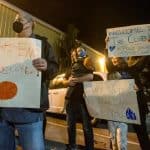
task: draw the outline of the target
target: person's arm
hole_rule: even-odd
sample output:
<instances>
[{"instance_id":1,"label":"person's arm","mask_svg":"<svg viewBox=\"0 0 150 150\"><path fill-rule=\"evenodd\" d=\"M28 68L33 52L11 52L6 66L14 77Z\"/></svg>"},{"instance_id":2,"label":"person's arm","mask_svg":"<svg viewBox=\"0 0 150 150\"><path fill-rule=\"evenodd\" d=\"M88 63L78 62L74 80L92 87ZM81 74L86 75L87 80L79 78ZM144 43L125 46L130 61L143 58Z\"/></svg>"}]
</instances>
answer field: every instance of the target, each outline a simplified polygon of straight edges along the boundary
<instances>
[{"instance_id":1,"label":"person's arm","mask_svg":"<svg viewBox=\"0 0 150 150\"><path fill-rule=\"evenodd\" d=\"M71 75L68 79L64 79L63 81L63 85L68 86L73 86L77 84L77 83L81 83L85 81L92 81L93 79L93 74L90 73L83 76L79 77L71 77Z\"/></svg>"},{"instance_id":2,"label":"person's arm","mask_svg":"<svg viewBox=\"0 0 150 150\"><path fill-rule=\"evenodd\" d=\"M92 81L93 79L93 74L91 73L84 75L80 77L70 77L70 82L73 83L81 83L85 81Z\"/></svg>"},{"instance_id":3,"label":"person's arm","mask_svg":"<svg viewBox=\"0 0 150 150\"><path fill-rule=\"evenodd\" d=\"M66 72L64 77L62 81L61 81L64 86L67 87L69 86L70 81L69 81L71 74L71 68L69 68Z\"/></svg>"},{"instance_id":4,"label":"person's arm","mask_svg":"<svg viewBox=\"0 0 150 150\"><path fill-rule=\"evenodd\" d=\"M93 75L94 74L90 73L83 76L79 77L76 78L76 79L78 83L80 83L86 81L92 81L93 79Z\"/></svg>"},{"instance_id":5,"label":"person's arm","mask_svg":"<svg viewBox=\"0 0 150 150\"><path fill-rule=\"evenodd\" d=\"M55 77L56 74L58 70L59 66L54 53L52 48L50 44L46 41L46 46L44 50L45 50L45 58L47 62L47 69L44 73L46 77L46 79L49 79L50 80Z\"/></svg>"},{"instance_id":6,"label":"person's arm","mask_svg":"<svg viewBox=\"0 0 150 150\"><path fill-rule=\"evenodd\" d=\"M146 64L148 60L148 57L144 56L140 57L136 58L138 59L134 59L134 57L129 57L128 62L128 67L129 71L136 72L137 71L141 71L144 67Z\"/></svg>"},{"instance_id":7,"label":"person's arm","mask_svg":"<svg viewBox=\"0 0 150 150\"><path fill-rule=\"evenodd\" d=\"M37 70L42 72L42 79L46 80L50 80L54 78L58 70L58 64L52 48L45 37L40 38L42 37L38 38L41 40L42 40L42 58L40 58L34 59L32 63L33 63L33 65Z\"/></svg>"}]
</instances>

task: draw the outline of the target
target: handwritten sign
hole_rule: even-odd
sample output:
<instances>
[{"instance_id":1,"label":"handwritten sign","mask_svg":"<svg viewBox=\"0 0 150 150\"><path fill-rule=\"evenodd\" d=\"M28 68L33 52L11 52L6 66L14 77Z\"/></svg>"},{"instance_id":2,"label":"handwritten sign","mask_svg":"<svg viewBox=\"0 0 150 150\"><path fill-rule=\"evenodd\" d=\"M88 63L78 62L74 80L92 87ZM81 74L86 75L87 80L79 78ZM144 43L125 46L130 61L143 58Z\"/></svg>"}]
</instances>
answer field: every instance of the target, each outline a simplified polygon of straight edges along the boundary
<instances>
[{"instance_id":1,"label":"handwritten sign","mask_svg":"<svg viewBox=\"0 0 150 150\"><path fill-rule=\"evenodd\" d=\"M134 86L134 82L133 78L128 80L116 80L104 81L84 82L84 87L86 103L89 112L93 117L102 119L118 121L123 122L138 124L140 124L140 118L138 108L136 93L133 87Z\"/></svg>"},{"instance_id":2,"label":"handwritten sign","mask_svg":"<svg viewBox=\"0 0 150 150\"><path fill-rule=\"evenodd\" d=\"M35 108L39 108L40 106L40 100L41 78L41 73L40 73L33 67L32 62L33 59L41 57L41 41L36 39L30 38L0 38L0 107L14 107Z\"/></svg>"},{"instance_id":3,"label":"handwritten sign","mask_svg":"<svg viewBox=\"0 0 150 150\"><path fill-rule=\"evenodd\" d=\"M109 57L115 56L120 57L135 56L139 56L150 55L150 24L147 24L143 25L138 25L123 27L107 29L107 35L109 38L109 40L107 44L108 52Z\"/></svg>"}]
</instances>

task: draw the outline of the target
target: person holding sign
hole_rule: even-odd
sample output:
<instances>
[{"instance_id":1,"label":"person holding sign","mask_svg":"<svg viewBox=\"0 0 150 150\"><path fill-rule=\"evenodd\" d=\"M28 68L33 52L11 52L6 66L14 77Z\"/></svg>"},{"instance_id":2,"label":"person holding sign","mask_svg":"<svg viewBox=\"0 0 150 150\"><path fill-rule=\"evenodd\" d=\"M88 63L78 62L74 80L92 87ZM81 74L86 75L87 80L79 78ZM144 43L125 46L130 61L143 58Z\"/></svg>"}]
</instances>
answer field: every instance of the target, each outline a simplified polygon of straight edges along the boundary
<instances>
[{"instance_id":1,"label":"person holding sign","mask_svg":"<svg viewBox=\"0 0 150 150\"><path fill-rule=\"evenodd\" d=\"M110 132L112 148L114 150L127 150L127 141L128 125L126 123L115 121L108 121L108 127ZM116 80L129 78L128 74L124 73L125 72L115 71L110 71L110 66L108 65L115 66L124 67L126 64L123 58L112 57L109 62L109 63L110 64L106 63L108 71L109 71L107 77L108 80Z\"/></svg>"},{"instance_id":2,"label":"person holding sign","mask_svg":"<svg viewBox=\"0 0 150 150\"><path fill-rule=\"evenodd\" d=\"M94 68L91 61L89 57L87 57L86 51L81 47L76 48L78 49L73 49L73 51L71 53L72 66L71 67L71 72L67 74L66 75L65 79L63 80L63 84L69 87L68 88L65 98L66 104L67 121L68 127L68 134L69 144L67 149L70 150L76 150L76 127L77 117L80 113L82 119L83 125L84 136L85 142L85 149L88 150L94 150L94 145L93 132L89 114L88 113L83 95L83 86L82 82L87 81L89 81L93 79L93 72Z\"/></svg>"},{"instance_id":3,"label":"person holding sign","mask_svg":"<svg viewBox=\"0 0 150 150\"><path fill-rule=\"evenodd\" d=\"M139 142L142 150L148 150L150 146L150 143L146 126L146 115L148 112L148 110L146 100L144 95L140 77L140 74L144 68L149 62L148 61L148 57L146 56L138 56L134 57L128 57L130 58L126 59L126 63L123 65L113 65L110 60L111 59L107 59L107 64L109 64L108 67L107 67L110 72L120 72L125 75L126 75L127 78L131 78L135 79L135 88L137 95L137 100L139 108L140 117L141 123L140 125L136 124L133 125L133 126L138 137ZM107 43L109 39L109 37L106 37L105 41L107 46ZM129 114L133 113L130 110ZM106 56L107 54L108 50L107 52L106 50ZM127 116L130 117L131 117L131 115Z\"/></svg>"},{"instance_id":4,"label":"person holding sign","mask_svg":"<svg viewBox=\"0 0 150 150\"><path fill-rule=\"evenodd\" d=\"M37 71L42 73L41 86L41 106L39 109L19 108L1 108L2 113L1 111L0 130L0 149L3 150L12 150L16 149L15 138L15 130L19 131L18 132L19 138L19 143L20 143L23 150L45 150L44 142L43 127L43 123L45 111L49 106L48 99L48 87L49 83L48 81L54 77L58 69L58 65L53 51L50 45L47 41L47 38L39 36L34 34L33 31L35 24L33 18L28 14L24 12L19 12L16 16L15 20L13 24L13 29L17 34L19 39L20 38L33 38L38 39L42 41L41 58L37 58L32 61L33 66L37 69Z\"/></svg>"}]
</instances>

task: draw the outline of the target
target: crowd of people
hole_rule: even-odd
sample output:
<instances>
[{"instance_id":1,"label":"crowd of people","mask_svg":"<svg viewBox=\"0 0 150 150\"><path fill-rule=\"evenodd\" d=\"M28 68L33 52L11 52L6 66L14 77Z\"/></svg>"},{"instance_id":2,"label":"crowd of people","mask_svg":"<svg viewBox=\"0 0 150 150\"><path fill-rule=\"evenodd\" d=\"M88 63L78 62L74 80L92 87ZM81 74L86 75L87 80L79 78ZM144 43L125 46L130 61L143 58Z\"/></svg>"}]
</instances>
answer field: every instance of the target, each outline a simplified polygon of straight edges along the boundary
<instances>
[{"instance_id":1,"label":"crowd of people","mask_svg":"<svg viewBox=\"0 0 150 150\"><path fill-rule=\"evenodd\" d=\"M41 58L34 59L32 63L35 68L42 73L41 90L41 106L39 109L15 108L1 108L0 127L0 150L16 150L15 135L15 130L17 129L19 136L19 141L23 149L24 150L45 150L44 139L44 128L45 110L49 107L48 100L48 91L49 81L55 76L57 72L59 67L51 45L47 42L47 38L37 35L33 33L35 23L32 17L26 13L18 13L13 24L13 29L17 34L18 38L24 37L28 38L28 37L42 40L42 51ZM95 71L91 58L88 56L86 50L80 46L72 49L70 54L71 60L71 65L67 72L62 83L68 87L67 92L65 98L65 106L67 118L68 131L68 143L67 150L77 150L76 137L76 129L77 117L80 116L82 121L84 134L85 144L85 150L94 150L94 139L92 126L91 122L91 118L88 112L83 94L84 93L83 86L83 81L93 81L93 71ZM150 97L150 85L149 78L150 70L149 66L150 58L147 56L143 56L124 58L116 57L108 58L107 55L108 50L106 48L105 53L107 59L106 64L108 72L107 80L130 79L135 79L138 104L141 121L141 125L133 125L136 133L142 150L147 150L150 148L150 144L148 135L146 127L146 115L148 112L147 105L147 101ZM128 124L126 123L115 121L108 121L108 128L110 132L110 135L112 147L113 150L127 150L127 142ZM108 42L109 38L107 37L105 41ZM134 61L136 59L136 63L133 63Z\"/></svg>"}]
</instances>

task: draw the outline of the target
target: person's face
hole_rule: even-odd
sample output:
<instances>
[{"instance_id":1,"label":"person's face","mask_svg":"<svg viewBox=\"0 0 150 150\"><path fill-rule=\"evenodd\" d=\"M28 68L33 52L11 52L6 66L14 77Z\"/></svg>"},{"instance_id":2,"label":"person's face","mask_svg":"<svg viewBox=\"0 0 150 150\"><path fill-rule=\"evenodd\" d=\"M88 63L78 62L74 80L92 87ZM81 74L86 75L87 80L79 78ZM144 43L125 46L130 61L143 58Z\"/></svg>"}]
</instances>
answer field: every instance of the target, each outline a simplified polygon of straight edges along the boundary
<instances>
[{"instance_id":1,"label":"person's face","mask_svg":"<svg viewBox=\"0 0 150 150\"><path fill-rule=\"evenodd\" d=\"M111 62L112 60L113 65L115 66L119 64L119 58L115 57L112 57Z\"/></svg>"},{"instance_id":2,"label":"person's face","mask_svg":"<svg viewBox=\"0 0 150 150\"><path fill-rule=\"evenodd\" d=\"M32 30L33 26L33 21L32 20L28 20L25 16L21 15L19 16L18 14L17 18L18 16L17 20L19 20L19 22L23 24L23 28L21 32L19 33L18 34L19 37L28 37L32 34L33 30L32 32L33 28Z\"/></svg>"}]
</instances>

